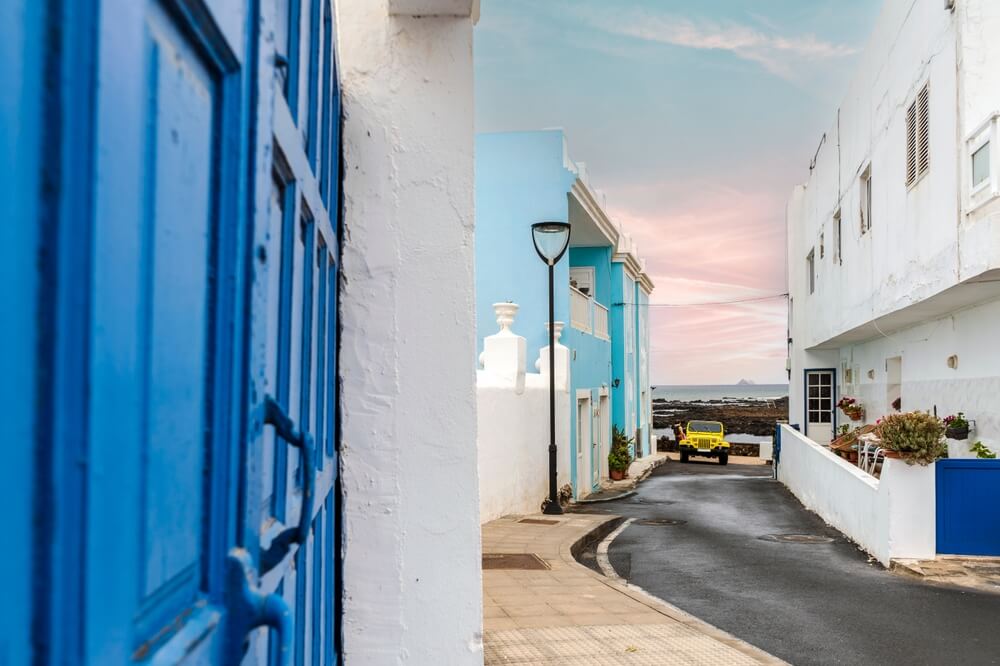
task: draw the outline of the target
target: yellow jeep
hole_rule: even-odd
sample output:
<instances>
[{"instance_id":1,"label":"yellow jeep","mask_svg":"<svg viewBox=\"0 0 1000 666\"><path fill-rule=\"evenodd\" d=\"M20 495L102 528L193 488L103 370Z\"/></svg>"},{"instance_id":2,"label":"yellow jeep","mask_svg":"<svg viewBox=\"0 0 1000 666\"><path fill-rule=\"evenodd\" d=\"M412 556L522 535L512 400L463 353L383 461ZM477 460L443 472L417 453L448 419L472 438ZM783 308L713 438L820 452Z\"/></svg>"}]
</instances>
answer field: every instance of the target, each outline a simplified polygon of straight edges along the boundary
<instances>
[{"instance_id":1,"label":"yellow jeep","mask_svg":"<svg viewBox=\"0 0 1000 666\"><path fill-rule=\"evenodd\" d=\"M708 421L689 421L686 433L679 443L680 459L682 463L687 463L690 456L716 457L721 465L727 465L730 445L724 438L724 428L722 422Z\"/></svg>"}]
</instances>

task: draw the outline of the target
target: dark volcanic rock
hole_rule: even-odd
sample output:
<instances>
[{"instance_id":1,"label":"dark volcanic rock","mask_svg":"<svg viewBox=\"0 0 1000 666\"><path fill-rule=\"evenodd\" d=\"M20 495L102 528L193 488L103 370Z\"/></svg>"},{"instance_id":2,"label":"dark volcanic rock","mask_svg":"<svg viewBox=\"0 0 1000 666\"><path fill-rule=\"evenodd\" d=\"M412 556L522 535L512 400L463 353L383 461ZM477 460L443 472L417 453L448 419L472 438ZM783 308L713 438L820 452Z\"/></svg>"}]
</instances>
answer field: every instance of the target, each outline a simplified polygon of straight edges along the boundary
<instances>
[{"instance_id":1,"label":"dark volcanic rock","mask_svg":"<svg viewBox=\"0 0 1000 666\"><path fill-rule=\"evenodd\" d=\"M776 420L788 419L788 398L784 397L776 400L757 400L735 399L731 401L714 402L694 401L674 401L663 399L653 400L653 424L655 429L667 429L678 423L686 424L689 420L705 420L722 422L727 433L737 433L764 436L773 434Z\"/></svg>"}]
</instances>

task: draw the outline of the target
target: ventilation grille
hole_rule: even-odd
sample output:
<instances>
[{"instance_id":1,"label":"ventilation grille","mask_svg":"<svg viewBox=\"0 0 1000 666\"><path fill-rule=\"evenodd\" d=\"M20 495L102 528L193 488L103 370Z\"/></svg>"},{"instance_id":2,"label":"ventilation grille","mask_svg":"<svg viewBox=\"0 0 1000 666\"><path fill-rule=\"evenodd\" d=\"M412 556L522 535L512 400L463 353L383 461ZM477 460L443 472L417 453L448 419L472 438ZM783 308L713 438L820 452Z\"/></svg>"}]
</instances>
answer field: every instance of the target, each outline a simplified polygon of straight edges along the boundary
<instances>
[{"instance_id":1,"label":"ventilation grille","mask_svg":"<svg viewBox=\"0 0 1000 666\"><path fill-rule=\"evenodd\" d=\"M907 148L906 163L906 185L911 185L929 169L929 84L925 84L918 94L916 100L908 107L906 117L906 144Z\"/></svg>"}]
</instances>

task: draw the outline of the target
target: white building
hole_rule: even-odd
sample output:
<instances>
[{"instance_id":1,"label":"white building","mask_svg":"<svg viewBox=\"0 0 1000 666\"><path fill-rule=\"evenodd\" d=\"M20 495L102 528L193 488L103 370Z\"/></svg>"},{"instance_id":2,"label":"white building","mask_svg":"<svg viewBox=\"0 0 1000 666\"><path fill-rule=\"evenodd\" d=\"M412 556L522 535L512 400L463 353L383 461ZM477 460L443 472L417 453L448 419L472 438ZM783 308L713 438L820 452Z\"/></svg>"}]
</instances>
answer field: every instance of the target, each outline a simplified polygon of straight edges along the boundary
<instances>
[{"instance_id":1,"label":"white building","mask_svg":"<svg viewBox=\"0 0 1000 666\"><path fill-rule=\"evenodd\" d=\"M846 416L835 407L839 396L854 396L865 406L867 423L893 410L935 410L942 416L962 411L976 426L969 440L994 446L1000 438L1000 353L996 350L1000 317L1000 237L1000 4L993 0L887 0L841 107L831 112L831 125L820 141L806 183L795 189L787 209L788 234L790 421L816 442L827 443ZM951 455L969 455L965 449Z\"/></svg>"}]
</instances>

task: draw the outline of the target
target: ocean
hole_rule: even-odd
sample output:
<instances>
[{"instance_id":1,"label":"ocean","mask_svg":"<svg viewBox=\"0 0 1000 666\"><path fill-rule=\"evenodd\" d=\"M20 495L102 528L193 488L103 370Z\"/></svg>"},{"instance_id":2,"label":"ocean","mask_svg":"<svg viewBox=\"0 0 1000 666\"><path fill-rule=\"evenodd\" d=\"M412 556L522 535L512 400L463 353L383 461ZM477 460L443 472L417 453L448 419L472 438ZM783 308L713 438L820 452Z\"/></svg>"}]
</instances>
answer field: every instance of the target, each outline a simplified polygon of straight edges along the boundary
<instances>
[{"instance_id":1,"label":"ocean","mask_svg":"<svg viewBox=\"0 0 1000 666\"><path fill-rule=\"evenodd\" d=\"M663 399L685 401L701 400L706 401L712 400L717 401L725 398L750 399L775 399L788 396L788 384L749 384L747 385L658 385L653 388L652 399Z\"/></svg>"}]
</instances>

